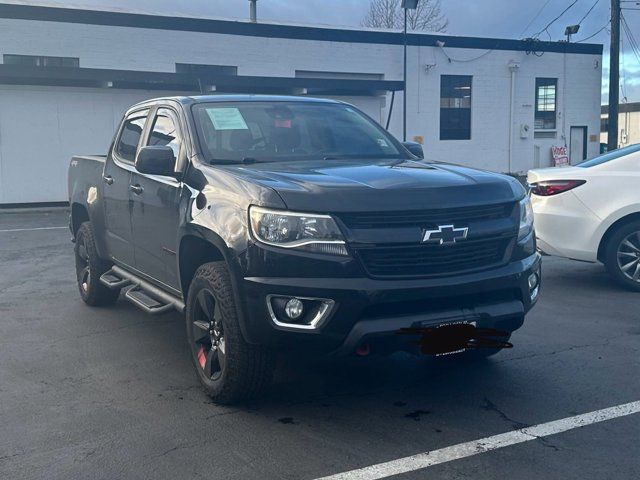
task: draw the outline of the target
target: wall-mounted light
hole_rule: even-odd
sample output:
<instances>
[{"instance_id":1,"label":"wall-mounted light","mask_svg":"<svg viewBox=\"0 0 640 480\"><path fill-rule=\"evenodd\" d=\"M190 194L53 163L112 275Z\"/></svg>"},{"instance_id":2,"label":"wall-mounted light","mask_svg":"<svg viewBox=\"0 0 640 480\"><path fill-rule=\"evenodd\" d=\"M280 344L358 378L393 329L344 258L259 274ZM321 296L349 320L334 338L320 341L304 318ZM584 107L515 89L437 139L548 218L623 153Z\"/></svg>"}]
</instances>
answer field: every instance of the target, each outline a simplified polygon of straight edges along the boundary
<instances>
[{"instance_id":1,"label":"wall-mounted light","mask_svg":"<svg viewBox=\"0 0 640 480\"><path fill-rule=\"evenodd\" d=\"M567 41L570 42L571 40L572 35L574 35L578 33L580 29L580 25L571 25L566 27L565 32L566 37L567 35Z\"/></svg>"}]
</instances>

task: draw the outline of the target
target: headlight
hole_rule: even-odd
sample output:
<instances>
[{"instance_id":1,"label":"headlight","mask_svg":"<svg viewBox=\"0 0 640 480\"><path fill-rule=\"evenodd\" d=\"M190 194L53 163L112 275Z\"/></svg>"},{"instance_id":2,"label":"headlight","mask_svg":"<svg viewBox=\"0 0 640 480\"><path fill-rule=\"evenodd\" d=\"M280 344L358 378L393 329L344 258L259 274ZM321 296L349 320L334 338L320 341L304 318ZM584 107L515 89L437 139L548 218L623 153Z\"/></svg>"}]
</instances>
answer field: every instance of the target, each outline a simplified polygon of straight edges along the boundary
<instances>
[{"instance_id":1,"label":"headlight","mask_svg":"<svg viewBox=\"0 0 640 480\"><path fill-rule=\"evenodd\" d=\"M266 209L261 207L251 206L249 213L252 232L255 238L265 244L285 248L336 255L348 255L344 239L333 218L327 215L308 214Z\"/></svg>"},{"instance_id":2,"label":"headlight","mask_svg":"<svg viewBox=\"0 0 640 480\"><path fill-rule=\"evenodd\" d=\"M532 231L534 222L534 215L530 199L527 195L520 203L519 210L520 208L520 220L518 240L520 240L524 238Z\"/></svg>"}]
</instances>

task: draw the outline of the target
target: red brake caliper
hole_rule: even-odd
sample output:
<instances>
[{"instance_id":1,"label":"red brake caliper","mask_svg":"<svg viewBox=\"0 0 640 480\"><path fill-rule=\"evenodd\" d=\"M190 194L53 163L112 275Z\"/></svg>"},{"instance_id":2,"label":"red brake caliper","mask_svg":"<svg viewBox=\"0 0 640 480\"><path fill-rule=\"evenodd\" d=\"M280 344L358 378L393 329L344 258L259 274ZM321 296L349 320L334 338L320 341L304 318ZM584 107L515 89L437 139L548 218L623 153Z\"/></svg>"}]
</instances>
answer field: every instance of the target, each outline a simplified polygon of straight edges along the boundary
<instances>
[{"instance_id":1,"label":"red brake caliper","mask_svg":"<svg viewBox=\"0 0 640 480\"><path fill-rule=\"evenodd\" d=\"M203 346L201 346L199 351L197 355L198 361L202 369L204 369L206 364L206 354L205 350Z\"/></svg>"}]
</instances>

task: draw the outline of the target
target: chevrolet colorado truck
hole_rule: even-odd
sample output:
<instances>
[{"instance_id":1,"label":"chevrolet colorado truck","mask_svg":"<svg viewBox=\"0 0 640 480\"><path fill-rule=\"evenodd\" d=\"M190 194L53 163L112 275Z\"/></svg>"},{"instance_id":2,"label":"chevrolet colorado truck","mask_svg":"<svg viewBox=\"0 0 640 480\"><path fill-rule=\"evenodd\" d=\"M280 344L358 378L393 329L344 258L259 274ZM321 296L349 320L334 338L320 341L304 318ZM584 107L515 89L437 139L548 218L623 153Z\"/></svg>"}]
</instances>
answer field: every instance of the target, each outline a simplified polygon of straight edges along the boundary
<instances>
[{"instance_id":1,"label":"chevrolet colorado truck","mask_svg":"<svg viewBox=\"0 0 640 480\"><path fill-rule=\"evenodd\" d=\"M200 382L215 402L230 403L253 395L270 383L278 351L299 350L313 354L347 355L407 351L439 355L458 353L479 359L511 346L510 334L520 327L539 294L541 269L529 199L520 183L511 177L423 159L421 145L399 142L357 108L341 102L309 98L242 95L163 98L139 103L127 111L106 156L73 156L69 168L70 226L75 244L77 281L82 300L93 307L116 303L120 295L151 315L176 310L184 314L191 358Z\"/></svg>"}]
</instances>

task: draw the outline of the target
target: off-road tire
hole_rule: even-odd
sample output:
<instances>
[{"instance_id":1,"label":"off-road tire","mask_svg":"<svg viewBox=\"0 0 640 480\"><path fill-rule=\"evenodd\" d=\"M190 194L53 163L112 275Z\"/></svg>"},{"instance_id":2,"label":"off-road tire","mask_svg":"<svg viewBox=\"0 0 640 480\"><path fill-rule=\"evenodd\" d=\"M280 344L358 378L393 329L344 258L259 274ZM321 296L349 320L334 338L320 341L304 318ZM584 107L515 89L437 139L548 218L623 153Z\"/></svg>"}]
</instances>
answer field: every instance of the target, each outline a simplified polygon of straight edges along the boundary
<instances>
[{"instance_id":1,"label":"off-road tire","mask_svg":"<svg viewBox=\"0 0 640 480\"><path fill-rule=\"evenodd\" d=\"M640 278L635 281L624 273L618 261L618 254L622 244L630 235L637 234L634 238L635 244L633 245L640 248L640 221L632 221L617 228L609 237L605 245L603 258L606 269L615 282L623 287L633 291L640 291ZM638 253L629 248L625 248L625 253ZM633 257L622 256L628 260L628 262L633 262ZM631 269L635 271L635 264ZM634 271L630 271L632 276ZM636 257L638 261L640 257Z\"/></svg>"},{"instance_id":2,"label":"off-road tire","mask_svg":"<svg viewBox=\"0 0 640 480\"><path fill-rule=\"evenodd\" d=\"M75 250L76 273L78 287L82 300L87 304L91 306L104 306L113 305L117 300L121 290L113 290L108 288L99 281L101 275L110 269L110 265L98 256L96 247L93 230L90 222L83 222L76 234Z\"/></svg>"},{"instance_id":3,"label":"off-road tire","mask_svg":"<svg viewBox=\"0 0 640 480\"><path fill-rule=\"evenodd\" d=\"M236 304L229 271L225 262L211 262L199 267L190 285L186 308L186 327L191 359L199 380L205 391L217 404L231 404L254 397L261 393L271 382L276 363L274 353L266 347L247 343L244 339L240 328ZM217 314L222 325L224 350L224 367L220 369L217 377L207 377L204 366L199 363L198 349L193 330L197 315L201 315L198 304L198 295L202 292L212 295L218 309Z\"/></svg>"}]
</instances>

